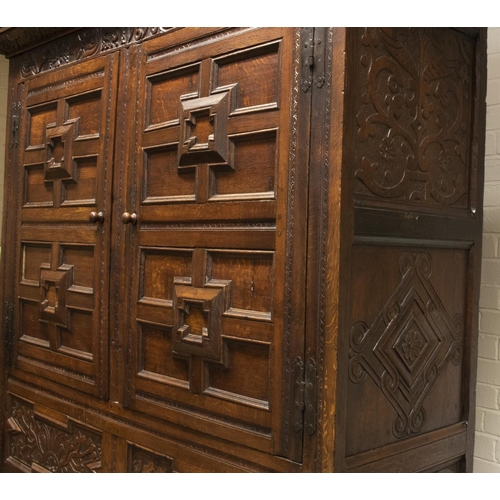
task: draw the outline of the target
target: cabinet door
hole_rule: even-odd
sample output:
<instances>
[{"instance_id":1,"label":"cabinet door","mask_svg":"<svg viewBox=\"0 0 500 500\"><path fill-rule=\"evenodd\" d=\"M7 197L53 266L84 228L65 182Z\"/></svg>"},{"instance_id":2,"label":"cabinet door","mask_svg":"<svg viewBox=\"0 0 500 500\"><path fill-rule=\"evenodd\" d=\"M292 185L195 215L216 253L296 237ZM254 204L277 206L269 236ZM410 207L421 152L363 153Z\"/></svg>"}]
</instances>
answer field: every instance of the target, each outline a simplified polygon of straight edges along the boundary
<instances>
[{"instance_id":1,"label":"cabinet door","mask_svg":"<svg viewBox=\"0 0 500 500\"><path fill-rule=\"evenodd\" d=\"M33 77L25 82L23 92L22 129L20 137L20 186L16 276L15 340L12 373L33 383L40 384L40 377L104 398L108 390L108 319L108 302L109 244L113 132L117 83L118 53Z\"/></svg>"},{"instance_id":2,"label":"cabinet door","mask_svg":"<svg viewBox=\"0 0 500 500\"><path fill-rule=\"evenodd\" d=\"M126 348L121 390L125 406L195 430L269 452L291 457L293 437L291 383L293 359L303 353L305 234L307 164L299 164L301 138L297 138L300 117L299 32L287 29L231 30L183 29L132 48L125 66L129 68L126 110L121 111L129 118L124 146L126 188L117 182L115 189L120 192L124 214L122 229L126 247L121 266L126 294L121 311L123 340Z\"/></svg>"}]
</instances>

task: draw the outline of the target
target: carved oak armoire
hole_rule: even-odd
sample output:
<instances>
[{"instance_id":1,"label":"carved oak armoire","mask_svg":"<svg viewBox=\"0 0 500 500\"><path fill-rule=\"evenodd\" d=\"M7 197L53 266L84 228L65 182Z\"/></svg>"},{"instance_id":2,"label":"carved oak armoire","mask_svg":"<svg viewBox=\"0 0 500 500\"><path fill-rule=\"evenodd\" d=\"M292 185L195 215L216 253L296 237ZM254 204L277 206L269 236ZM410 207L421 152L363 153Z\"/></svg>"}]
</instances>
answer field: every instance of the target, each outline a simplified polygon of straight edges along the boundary
<instances>
[{"instance_id":1,"label":"carved oak armoire","mask_svg":"<svg viewBox=\"0 0 500 500\"><path fill-rule=\"evenodd\" d=\"M482 216L486 63L486 29L416 28L181 28L0 29L0 49L10 60L2 258L1 430L3 472L217 472L228 471L329 472L459 472L472 470Z\"/></svg>"}]
</instances>

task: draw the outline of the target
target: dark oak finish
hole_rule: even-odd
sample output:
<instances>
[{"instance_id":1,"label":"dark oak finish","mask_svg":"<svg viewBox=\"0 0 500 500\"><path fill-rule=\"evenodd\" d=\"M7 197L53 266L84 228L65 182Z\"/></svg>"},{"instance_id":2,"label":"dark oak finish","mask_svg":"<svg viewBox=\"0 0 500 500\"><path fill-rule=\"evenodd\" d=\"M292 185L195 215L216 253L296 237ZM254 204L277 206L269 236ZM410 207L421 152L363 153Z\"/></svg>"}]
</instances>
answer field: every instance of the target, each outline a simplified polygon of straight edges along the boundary
<instances>
[{"instance_id":1,"label":"dark oak finish","mask_svg":"<svg viewBox=\"0 0 500 500\"><path fill-rule=\"evenodd\" d=\"M64 32L8 29L0 32L0 50L11 57L2 269L1 443L3 472L383 472L457 472L471 470L478 298L480 268L485 105L485 30L440 29L242 28L91 28Z\"/></svg>"}]
</instances>

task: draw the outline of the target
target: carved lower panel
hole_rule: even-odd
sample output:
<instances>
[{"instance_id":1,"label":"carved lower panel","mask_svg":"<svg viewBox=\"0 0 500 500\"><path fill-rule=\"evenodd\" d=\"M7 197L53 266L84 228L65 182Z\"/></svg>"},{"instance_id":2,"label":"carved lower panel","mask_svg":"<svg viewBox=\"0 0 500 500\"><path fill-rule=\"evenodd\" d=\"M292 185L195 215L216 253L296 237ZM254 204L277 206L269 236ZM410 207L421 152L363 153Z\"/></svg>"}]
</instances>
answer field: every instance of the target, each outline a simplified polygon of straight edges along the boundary
<instances>
[{"instance_id":1,"label":"carved lower panel","mask_svg":"<svg viewBox=\"0 0 500 500\"><path fill-rule=\"evenodd\" d=\"M350 345L349 378L354 383L362 383L367 376L371 377L394 407L397 413L393 428L394 435L399 438L418 433L422 430L426 417L423 402L448 361L458 365L461 361L463 346L463 318L457 315L451 320L429 281L432 269L432 262L429 254L422 252L411 253L406 251L401 257L399 262L402 279L400 284L372 325L368 327L364 322L358 322L351 328Z\"/></svg>"},{"instance_id":2,"label":"carved lower panel","mask_svg":"<svg viewBox=\"0 0 500 500\"><path fill-rule=\"evenodd\" d=\"M165 455L159 454L145 448L140 447L136 445L129 444L128 449L128 468L127 472L138 473L173 473L173 465L174 459Z\"/></svg>"},{"instance_id":3,"label":"carved lower panel","mask_svg":"<svg viewBox=\"0 0 500 500\"><path fill-rule=\"evenodd\" d=\"M470 39L450 29L406 28L367 28L361 36L358 72L360 84L357 99L357 131L355 183L355 194L371 199L392 199L403 202L415 202L422 206L451 205L463 208L467 207L471 148L472 106L472 72L473 44Z\"/></svg>"},{"instance_id":4,"label":"carved lower panel","mask_svg":"<svg viewBox=\"0 0 500 500\"><path fill-rule=\"evenodd\" d=\"M32 404L12 396L10 416L7 422L8 444L7 449L8 459L13 459L21 463L35 472L94 472L101 467L102 451L102 438L101 433L87 428L80 424L70 421L67 426L63 424L56 424L37 415Z\"/></svg>"}]
</instances>

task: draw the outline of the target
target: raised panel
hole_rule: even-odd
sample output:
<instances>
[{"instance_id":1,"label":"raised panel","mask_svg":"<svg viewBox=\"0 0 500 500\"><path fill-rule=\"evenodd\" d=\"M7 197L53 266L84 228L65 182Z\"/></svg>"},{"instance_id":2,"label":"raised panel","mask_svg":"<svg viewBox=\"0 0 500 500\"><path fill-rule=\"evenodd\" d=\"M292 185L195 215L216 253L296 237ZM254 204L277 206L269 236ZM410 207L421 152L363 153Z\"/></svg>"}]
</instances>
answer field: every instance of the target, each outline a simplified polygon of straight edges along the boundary
<instances>
[{"instance_id":1,"label":"raised panel","mask_svg":"<svg viewBox=\"0 0 500 500\"><path fill-rule=\"evenodd\" d=\"M197 64L155 75L148 78L147 101L147 116L146 127L163 126L174 125L179 124L179 105L182 99L189 97L197 96L199 92L199 76L200 66Z\"/></svg>"},{"instance_id":2,"label":"raised panel","mask_svg":"<svg viewBox=\"0 0 500 500\"><path fill-rule=\"evenodd\" d=\"M29 127L26 139L26 147L42 147L45 143L45 132L48 125L56 122L57 103L56 102L30 108L28 113L29 121Z\"/></svg>"},{"instance_id":3,"label":"raised panel","mask_svg":"<svg viewBox=\"0 0 500 500\"><path fill-rule=\"evenodd\" d=\"M22 318L20 328L20 338L24 341L33 342L33 339L39 339L34 343L49 348L49 336L47 324L41 323L39 320L39 306L38 302L33 302L26 300L20 300L20 313Z\"/></svg>"},{"instance_id":4,"label":"raised panel","mask_svg":"<svg viewBox=\"0 0 500 500\"><path fill-rule=\"evenodd\" d=\"M196 175L194 171L178 172L178 142L173 144L144 149L144 168L143 201L147 203L165 203L193 201L195 197L195 189Z\"/></svg>"},{"instance_id":5,"label":"raised panel","mask_svg":"<svg viewBox=\"0 0 500 500\"><path fill-rule=\"evenodd\" d=\"M80 119L80 123L79 132L75 139L99 136L101 128L103 104L102 101L101 90L81 94L67 99L67 112L68 120Z\"/></svg>"},{"instance_id":6,"label":"raised panel","mask_svg":"<svg viewBox=\"0 0 500 500\"><path fill-rule=\"evenodd\" d=\"M270 371L269 367L270 359L269 344L235 341L227 341L229 364L229 369L222 366L213 364L209 365L208 387L205 393L236 401L240 400L252 404L267 408L270 396Z\"/></svg>"},{"instance_id":7,"label":"raised panel","mask_svg":"<svg viewBox=\"0 0 500 500\"><path fill-rule=\"evenodd\" d=\"M409 249L393 247L363 245L353 247L353 270L351 292L353 299L349 340L349 378L347 404L347 432L346 449L349 456L461 422L462 416L462 376L465 335L465 300L467 265L467 251L446 249Z\"/></svg>"},{"instance_id":8,"label":"raised panel","mask_svg":"<svg viewBox=\"0 0 500 500\"><path fill-rule=\"evenodd\" d=\"M172 329L141 323L138 327L140 346L138 353L138 364L141 376L153 378L159 375L158 379L166 383L179 383L179 381L186 382L189 380L189 360L171 356L172 348Z\"/></svg>"},{"instance_id":9,"label":"raised panel","mask_svg":"<svg viewBox=\"0 0 500 500\"><path fill-rule=\"evenodd\" d=\"M67 181L63 181L63 200L62 205L95 205L97 196L97 183L98 169L97 171L98 160L97 156L90 156L88 157L74 158L75 164L75 178Z\"/></svg>"},{"instance_id":10,"label":"raised panel","mask_svg":"<svg viewBox=\"0 0 500 500\"><path fill-rule=\"evenodd\" d=\"M76 289L81 288L86 288L85 293L92 293L94 286L95 256L95 249L94 245L64 244L61 247L61 259L62 265L68 266L72 266L73 270L73 284Z\"/></svg>"},{"instance_id":11,"label":"raised panel","mask_svg":"<svg viewBox=\"0 0 500 500\"><path fill-rule=\"evenodd\" d=\"M234 171L227 171L214 169L214 186L212 199L220 199L271 198L275 198L275 183L277 163L277 150L276 146L277 132L273 131L260 132L231 136L230 140L234 146Z\"/></svg>"},{"instance_id":12,"label":"raised panel","mask_svg":"<svg viewBox=\"0 0 500 500\"><path fill-rule=\"evenodd\" d=\"M226 250L228 251L210 251L209 255L207 275L216 280L230 280L232 284L230 306L227 314L235 313L239 310L244 311L249 315L253 312L267 314L267 318L271 320L271 313L273 306L274 291L272 287L274 267L274 252L251 252Z\"/></svg>"},{"instance_id":13,"label":"raised panel","mask_svg":"<svg viewBox=\"0 0 500 500\"><path fill-rule=\"evenodd\" d=\"M59 332L61 345L59 351L88 360L92 360L93 344L92 326L94 324L92 312L81 311L77 310L70 310L68 323L71 329L60 328Z\"/></svg>"},{"instance_id":14,"label":"raised panel","mask_svg":"<svg viewBox=\"0 0 500 500\"><path fill-rule=\"evenodd\" d=\"M49 206L53 206L53 183L45 183L45 170L43 164L36 164L34 165L25 165L24 170L25 175L24 184L24 206L28 207L31 206L36 207Z\"/></svg>"},{"instance_id":15,"label":"raised panel","mask_svg":"<svg viewBox=\"0 0 500 500\"><path fill-rule=\"evenodd\" d=\"M280 75L280 42L275 42L254 48L240 51L215 60L216 66L214 85L217 89L230 87L237 85L233 110L243 110L260 106L277 106L279 101Z\"/></svg>"},{"instance_id":16,"label":"raised panel","mask_svg":"<svg viewBox=\"0 0 500 500\"><path fill-rule=\"evenodd\" d=\"M143 248L141 254L141 281L139 295L139 299L157 299L172 302L174 289L174 278L189 277L192 275L192 250L173 249L163 248Z\"/></svg>"},{"instance_id":17,"label":"raised panel","mask_svg":"<svg viewBox=\"0 0 500 500\"><path fill-rule=\"evenodd\" d=\"M22 242L22 261L21 282L37 285L39 285L40 273L40 268L43 266L50 266L52 254L52 247L50 244L38 243Z\"/></svg>"}]
</instances>

